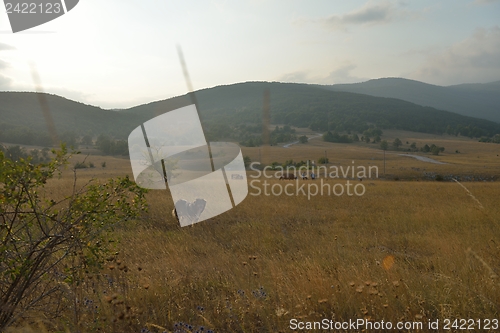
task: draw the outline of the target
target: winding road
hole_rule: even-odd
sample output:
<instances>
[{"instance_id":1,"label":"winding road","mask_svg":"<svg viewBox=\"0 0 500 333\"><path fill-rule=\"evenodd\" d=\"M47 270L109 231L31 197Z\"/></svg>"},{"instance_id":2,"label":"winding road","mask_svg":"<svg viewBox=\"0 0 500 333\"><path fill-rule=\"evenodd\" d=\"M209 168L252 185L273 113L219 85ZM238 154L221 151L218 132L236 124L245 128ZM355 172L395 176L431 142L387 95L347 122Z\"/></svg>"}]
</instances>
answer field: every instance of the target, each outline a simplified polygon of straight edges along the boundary
<instances>
[{"instance_id":1,"label":"winding road","mask_svg":"<svg viewBox=\"0 0 500 333\"><path fill-rule=\"evenodd\" d=\"M285 145L283 145L283 148L288 148L293 145L299 143L299 141L295 141L290 143L289 143ZM308 136L308 140L314 139L315 138L323 136L321 135L323 134L318 134L314 136Z\"/></svg>"},{"instance_id":2,"label":"winding road","mask_svg":"<svg viewBox=\"0 0 500 333\"><path fill-rule=\"evenodd\" d=\"M406 154L399 154L397 155L402 156L411 157L421 161L426 162L437 164L448 164L443 162L442 162L432 159L431 158L418 155Z\"/></svg>"},{"instance_id":3,"label":"winding road","mask_svg":"<svg viewBox=\"0 0 500 333\"><path fill-rule=\"evenodd\" d=\"M408 154L398 154L396 155L407 157L411 157L416 159L420 161L437 164L449 164L447 163L438 161L428 157L418 155ZM299 143L299 140L283 145L283 148L288 148L293 145ZM312 136L308 136L308 140L314 139L315 138L322 137L322 134L317 134Z\"/></svg>"}]
</instances>

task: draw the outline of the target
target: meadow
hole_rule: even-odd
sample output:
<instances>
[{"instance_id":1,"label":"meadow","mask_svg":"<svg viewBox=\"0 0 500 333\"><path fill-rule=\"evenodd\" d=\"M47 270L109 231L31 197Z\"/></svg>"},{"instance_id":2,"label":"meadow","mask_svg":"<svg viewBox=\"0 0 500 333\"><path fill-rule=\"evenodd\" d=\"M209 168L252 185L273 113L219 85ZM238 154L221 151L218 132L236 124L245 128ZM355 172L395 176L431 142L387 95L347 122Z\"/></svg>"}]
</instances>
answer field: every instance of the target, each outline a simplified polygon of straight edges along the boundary
<instances>
[{"instance_id":1,"label":"meadow","mask_svg":"<svg viewBox=\"0 0 500 333\"><path fill-rule=\"evenodd\" d=\"M448 164L433 164L402 156L393 151L386 152L386 173L383 175L383 153L375 144L330 144L318 139L288 148L277 147L243 148L243 154L264 164L314 159L327 155L331 165L377 165L380 178L362 180L367 192L362 196L316 196L308 200L307 196L248 196L241 204L224 214L182 229L172 215L173 203L168 191L152 190L146 195L150 210L140 218L116 229L117 251L98 274L89 272L79 290L78 301L69 305L59 320L49 321L40 316L35 322L12 330L22 332L165 332L290 332L290 320L313 322L327 319L339 322L362 319L372 322L422 322L423 329L411 328L398 330L404 332L446 332L443 321L461 319L478 321L500 319L500 214L498 181L434 181L424 174L476 176L497 180L500 167L500 146L452 137L424 135L407 132L387 131L387 140L398 137L405 143L434 143L447 149L438 156L424 155ZM111 177L131 175L130 163L124 158L85 154L94 151L82 149L83 154L73 157L71 164L81 160L92 161L97 167L77 170L78 183L82 184L92 178L102 181ZM73 179L72 170L66 170L61 178L48 181L46 195L62 198L70 190ZM428 321L439 320L439 330L428 330ZM277 180L267 180L272 184L285 184ZM493 323L485 331L495 331Z\"/></svg>"}]
</instances>

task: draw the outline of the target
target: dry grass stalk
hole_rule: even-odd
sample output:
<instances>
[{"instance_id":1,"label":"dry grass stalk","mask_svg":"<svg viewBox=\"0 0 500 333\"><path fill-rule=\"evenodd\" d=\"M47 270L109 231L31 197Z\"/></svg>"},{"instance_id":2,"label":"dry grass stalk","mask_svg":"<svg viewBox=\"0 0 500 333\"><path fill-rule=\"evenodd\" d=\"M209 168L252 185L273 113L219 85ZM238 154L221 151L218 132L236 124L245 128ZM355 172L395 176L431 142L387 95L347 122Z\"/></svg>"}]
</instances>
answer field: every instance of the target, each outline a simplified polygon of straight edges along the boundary
<instances>
[{"instance_id":1,"label":"dry grass stalk","mask_svg":"<svg viewBox=\"0 0 500 333\"><path fill-rule=\"evenodd\" d=\"M478 205L480 209L484 209L484 207L481 203L466 187L456 179L454 177L453 180L454 181L462 187L467 193Z\"/></svg>"}]
</instances>

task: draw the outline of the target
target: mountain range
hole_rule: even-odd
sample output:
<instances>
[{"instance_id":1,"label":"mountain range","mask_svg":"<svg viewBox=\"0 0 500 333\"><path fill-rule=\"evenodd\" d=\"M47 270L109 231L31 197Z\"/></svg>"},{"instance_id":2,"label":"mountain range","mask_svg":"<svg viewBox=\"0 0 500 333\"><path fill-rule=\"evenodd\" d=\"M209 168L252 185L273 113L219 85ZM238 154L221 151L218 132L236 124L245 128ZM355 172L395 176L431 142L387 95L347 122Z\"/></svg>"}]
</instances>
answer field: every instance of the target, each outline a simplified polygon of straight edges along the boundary
<instances>
[{"instance_id":1,"label":"mountain range","mask_svg":"<svg viewBox=\"0 0 500 333\"><path fill-rule=\"evenodd\" d=\"M322 87L333 90L363 94L372 96L394 98L403 100L424 106L429 106L437 109L449 111L468 116L491 120L496 122L500 122L500 81L483 84L464 84L448 86L437 86L417 81L400 78L381 78L360 83L348 84L338 84Z\"/></svg>"},{"instance_id":2,"label":"mountain range","mask_svg":"<svg viewBox=\"0 0 500 333\"><path fill-rule=\"evenodd\" d=\"M317 131L347 131L362 132L370 127L390 128L439 134L443 133L458 134L472 137L491 136L500 133L500 81L488 84L470 84L442 87L404 79L386 78L359 83L327 86L271 82L246 82L198 90L195 94L203 126L209 139L232 139L238 141L245 137L259 134L262 127L263 92L268 90L270 98L271 123L310 128ZM39 142L43 136L47 140L47 124L40 105L46 104L50 110L57 133L72 132L78 136L89 135L95 137L102 134L118 139L126 139L130 131L145 121L163 113L193 103L189 94L121 110L108 110L74 101L55 95L26 92L0 92L0 141L26 144Z\"/></svg>"}]
</instances>

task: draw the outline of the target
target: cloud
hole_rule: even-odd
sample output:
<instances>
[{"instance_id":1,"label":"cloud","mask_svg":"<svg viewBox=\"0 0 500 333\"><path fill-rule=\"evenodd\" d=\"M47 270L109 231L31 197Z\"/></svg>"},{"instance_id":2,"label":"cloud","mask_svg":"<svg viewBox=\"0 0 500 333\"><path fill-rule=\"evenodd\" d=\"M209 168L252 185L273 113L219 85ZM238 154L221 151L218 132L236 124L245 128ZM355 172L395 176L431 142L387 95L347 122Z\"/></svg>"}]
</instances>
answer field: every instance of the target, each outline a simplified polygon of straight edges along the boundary
<instances>
[{"instance_id":1,"label":"cloud","mask_svg":"<svg viewBox=\"0 0 500 333\"><path fill-rule=\"evenodd\" d=\"M15 50L16 48L10 45L4 43L0 43L0 51L11 50Z\"/></svg>"},{"instance_id":2,"label":"cloud","mask_svg":"<svg viewBox=\"0 0 500 333\"><path fill-rule=\"evenodd\" d=\"M12 80L9 78L1 74L0 75L0 91L8 90L11 88L11 84ZM0 60L0 72L10 67L10 64L7 62L1 59Z\"/></svg>"},{"instance_id":3,"label":"cloud","mask_svg":"<svg viewBox=\"0 0 500 333\"><path fill-rule=\"evenodd\" d=\"M366 80L358 77L352 76L350 72L356 68L357 66L353 64L348 63L334 70L324 79L322 81L327 84L344 83L353 83Z\"/></svg>"},{"instance_id":4,"label":"cloud","mask_svg":"<svg viewBox=\"0 0 500 333\"><path fill-rule=\"evenodd\" d=\"M368 78L362 78L352 75L351 73L357 66L349 62L345 62L344 64L330 72L327 76L311 76L310 72L306 71L300 71L288 73L281 76L277 81L284 82L304 83L323 84L348 83L352 83L366 81Z\"/></svg>"},{"instance_id":5,"label":"cloud","mask_svg":"<svg viewBox=\"0 0 500 333\"><path fill-rule=\"evenodd\" d=\"M12 80L10 78L0 75L0 91L6 91L10 89L11 88L11 84Z\"/></svg>"},{"instance_id":6,"label":"cloud","mask_svg":"<svg viewBox=\"0 0 500 333\"><path fill-rule=\"evenodd\" d=\"M289 82L304 83L308 81L309 79L309 73L306 71L295 71L297 72L287 73L281 76L278 80L278 81L283 82Z\"/></svg>"},{"instance_id":7,"label":"cloud","mask_svg":"<svg viewBox=\"0 0 500 333\"><path fill-rule=\"evenodd\" d=\"M9 90L12 86L12 81L10 78L0 74L0 91L4 91ZM16 48L12 46L4 43L0 43L0 51L16 50L14 49ZM2 70L6 69L10 67L9 63L1 59L0 60L0 70Z\"/></svg>"},{"instance_id":8,"label":"cloud","mask_svg":"<svg viewBox=\"0 0 500 333\"><path fill-rule=\"evenodd\" d=\"M2 60L1 58L0 61L0 70L5 69L9 67L9 63L6 63L8 62Z\"/></svg>"},{"instance_id":9,"label":"cloud","mask_svg":"<svg viewBox=\"0 0 500 333\"><path fill-rule=\"evenodd\" d=\"M441 84L473 83L488 82L500 80L500 28L497 26L490 29L477 29L471 36L460 42L452 45L442 53L429 57L425 62L412 76L419 80L437 82Z\"/></svg>"},{"instance_id":10,"label":"cloud","mask_svg":"<svg viewBox=\"0 0 500 333\"><path fill-rule=\"evenodd\" d=\"M491 4L500 2L500 0L475 0L474 3L475 4L482 5L487 4Z\"/></svg>"},{"instance_id":11,"label":"cloud","mask_svg":"<svg viewBox=\"0 0 500 333\"><path fill-rule=\"evenodd\" d=\"M399 8L405 6L403 2L396 5L389 2L376 3L369 1L361 7L343 15L334 15L318 20L325 27L331 30L344 30L350 26L364 26L371 25L386 24L397 19L408 16L408 12Z\"/></svg>"}]
</instances>

